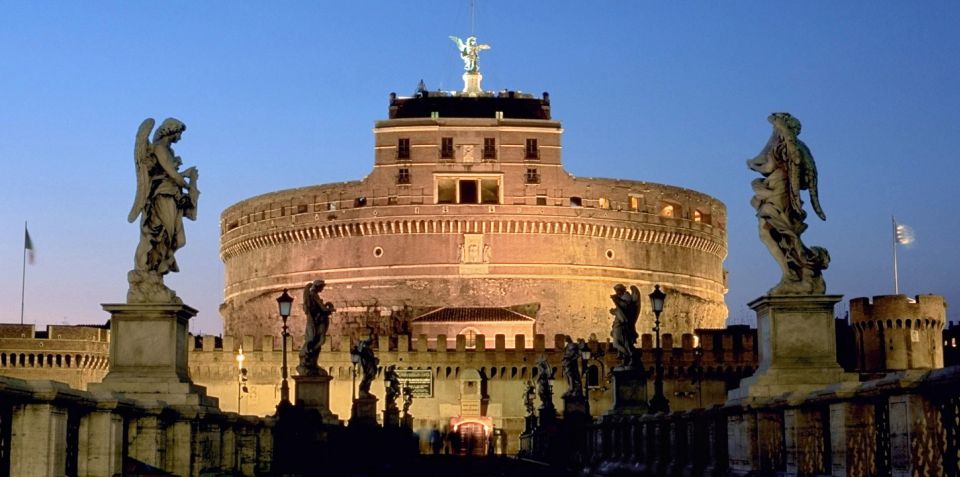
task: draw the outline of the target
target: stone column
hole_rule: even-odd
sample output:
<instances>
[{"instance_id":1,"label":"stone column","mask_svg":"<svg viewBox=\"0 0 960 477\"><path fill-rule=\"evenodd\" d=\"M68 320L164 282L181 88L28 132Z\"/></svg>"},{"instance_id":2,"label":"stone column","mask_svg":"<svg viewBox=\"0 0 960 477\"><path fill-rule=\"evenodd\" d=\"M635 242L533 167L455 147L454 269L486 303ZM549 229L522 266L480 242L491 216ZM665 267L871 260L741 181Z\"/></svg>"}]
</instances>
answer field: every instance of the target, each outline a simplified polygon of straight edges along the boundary
<instances>
[{"instance_id":1,"label":"stone column","mask_svg":"<svg viewBox=\"0 0 960 477\"><path fill-rule=\"evenodd\" d=\"M759 468L759 454L757 438L757 419L756 414L744 408L741 408L728 416L727 427L727 436L728 454L730 475L737 476L751 475L754 469Z\"/></svg>"},{"instance_id":2,"label":"stone column","mask_svg":"<svg viewBox=\"0 0 960 477\"><path fill-rule=\"evenodd\" d=\"M193 448L196 443L195 440L197 423L191 420L179 419L169 425L166 429L166 437L167 441L166 452L166 463L163 468L172 473L183 476L194 475L192 471L194 467L193 462Z\"/></svg>"},{"instance_id":3,"label":"stone column","mask_svg":"<svg viewBox=\"0 0 960 477\"><path fill-rule=\"evenodd\" d=\"M160 417L161 408L156 404L146 409L147 413L130 419L128 423L128 453L130 457L152 466L161 468L165 465L166 443L165 429Z\"/></svg>"},{"instance_id":4,"label":"stone column","mask_svg":"<svg viewBox=\"0 0 960 477\"><path fill-rule=\"evenodd\" d=\"M944 475L943 460L945 434L940 417L940 410L922 395L907 394L889 397L890 452L892 477L900 477Z\"/></svg>"},{"instance_id":5,"label":"stone column","mask_svg":"<svg viewBox=\"0 0 960 477\"><path fill-rule=\"evenodd\" d=\"M117 401L100 404L98 409L83 416L80 422L78 453L78 475L91 477L110 476L121 472L123 451L126 444L123 440L124 436L124 424L123 417L115 412Z\"/></svg>"},{"instance_id":6,"label":"stone column","mask_svg":"<svg viewBox=\"0 0 960 477\"><path fill-rule=\"evenodd\" d=\"M825 454L828 450L825 445L824 420L821 411L817 409L801 408L792 408L784 411L784 425L785 469L789 475L822 475L830 472L825 465Z\"/></svg>"},{"instance_id":7,"label":"stone column","mask_svg":"<svg viewBox=\"0 0 960 477\"><path fill-rule=\"evenodd\" d=\"M876 458L877 434L874 428L876 423L875 406L869 402L851 401L845 401L831 404L829 408L830 416L831 464L832 468L831 475L837 477L849 477L865 475L877 475Z\"/></svg>"},{"instance_id":8,"label":"stone column","mask_svg":"<svg viewBox=\"0 0 960 477\"><path fill-rule=\"evenodd\" d=\"M220 468L226 470L238 470L239 466L237 449L238 445L236 429L236 414L231 413L226 416L225 422L222 425L220 436L221 445L220 443L221 453Z\"/></svg>"},{"instance_id":9,"label":"stone column","mask_svg":"<svg viewBox=\"0 0 960 477\"><path fill-rule=\"evenodd\" d=\"M66 443L67 411L50 403L30 403L13 406L11 427L10 464L10 475L21 477L48 477L64 475L66 471Z\"/></svg>"}]
</instances>

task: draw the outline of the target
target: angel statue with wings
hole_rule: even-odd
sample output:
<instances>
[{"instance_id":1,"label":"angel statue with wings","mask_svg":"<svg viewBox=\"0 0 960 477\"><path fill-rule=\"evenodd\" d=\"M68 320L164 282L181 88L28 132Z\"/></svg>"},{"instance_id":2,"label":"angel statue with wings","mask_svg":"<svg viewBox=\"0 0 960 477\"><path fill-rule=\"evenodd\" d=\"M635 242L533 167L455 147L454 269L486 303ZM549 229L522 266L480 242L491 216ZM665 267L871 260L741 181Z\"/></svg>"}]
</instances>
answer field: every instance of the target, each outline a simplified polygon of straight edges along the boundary
<instances>
[{"instance_id":1,"label":"angel statue with wings","mask_svg":"<svg viewBox=\"0 0 960 477\"><path fill-rule=\"evenodd\" d=\"M610 312L614 316L611 332L614 347L617 351L621 365L618 369L632 369L636 355L635 343L638 337L636 326L640 312L640 291L635 285L630 287L629 293L624 284L616 284L614 288L614 294L610 296L615 306Z\"/></svg>"},{"instance_id":2,"label":"angel statue with wings","mask_svg":"<svg viewBox=\"0 0 960 477\"><path fill-rule=\"evenodd\" d=\"M174 255L186 242L183 225L183 217L195 220L199 193L197 186L198 171L194 166L180 172L181 160L173 151L172 145L178 141L186 127L181 121L173 118L165 119L154 133L153 141L148 140L155 123L154 119L148 118L142 122L137 132L134 155L137 178L137 190L133 206L128 216L129 223L140 217L140 240L135 253L134 268L128 276L129 283L128 302L135 303L154 302L181 303L175 292L163 285L163 277L166 273L179 271Z\"/></svg>"},{"instance_id":3,"label":"angel statue with wings","mask_svg":"<svg viewBox=\"0 0 960 477\"><path fill-rule=\"evenodd\" d=\"M827 220L818 199L816 164L808 147L798 138L801 128L801 122L788 113L772 113L767 120L774 126L771 137L758 156L747 162L748 167L764 176L752 181L753 197L751 201L759 221L759 236L782 269L782 278L778 285L768 291L769 295L825 294L825 286L821 271L829 266L830 256L826 249L816 246L808 248L802 242L801 235L807 228L801 195L802 190L808 191L812 208L820 219Z\"/></svg>"},{"instance_id":4,"label":"angel statue with wings","mask_svg":"<svg viewBox=\"0 0 960 477\"><path fill-rule=\"evenodd\" d=\"M478 60L480 51L490 49L490 45L486 44L478 44L475 36L469 36L465 42L457 36L448 37L456 44L464 64L464 70L468 73L474 74L479 72Z\"/></svg>"}]
</instances>

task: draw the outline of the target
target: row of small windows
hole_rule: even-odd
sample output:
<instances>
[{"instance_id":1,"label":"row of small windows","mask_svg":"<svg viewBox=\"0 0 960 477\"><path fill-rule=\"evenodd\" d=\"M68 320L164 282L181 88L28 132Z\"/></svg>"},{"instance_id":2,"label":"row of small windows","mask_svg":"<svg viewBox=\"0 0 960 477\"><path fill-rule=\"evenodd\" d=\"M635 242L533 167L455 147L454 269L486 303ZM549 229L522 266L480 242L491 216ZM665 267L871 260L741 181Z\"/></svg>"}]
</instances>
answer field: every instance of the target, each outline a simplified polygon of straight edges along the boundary
<instances>
[{"instance_id":1,"label":"row of small windows","mask_svg":"<svg viewBox=\"0 0 960 477\"><path fill-rule=\"evenodd\" d=\"M497 160L496 138L484 138L482 153L482 160ZM454 137L441 137L440 158L450 160L454 159ZM524 158L530 160L536 160L540 158L538 142L537 138L528 138L525 143L524 154ZM396 151L396 158L399 160L407 160L411 159L411 146L409 138L399 138Z\"/></svg>"},{"instance_id":2,"label":"row of small windows","mask_svg":"<svg viewBox=\"0 0 960 477\"><path fill-rule=\"evenodd\" d=\"M501 180L497 177L488 178L482 177L444 177L436 179L436 204L501 204ZM663 217L676 218L685 218L682 206L674 202L662 201L652 210L643 207L643 197L639 195L630 195L626 204L614 202L606 197L597 197L596 208L623 211L623 205L627 205L630 211L654 213ZM231 230L245 223L257 222L269 218L266 210L245 215L246 221L237 220L226 225L226 230ZM712 214L696 208L691 208L688 219L696 223L712 225ZM271 214L270 218L292 214L303 214L309 211L308 204L300 204L294 207L279 207L279 214ZM523 176L525 184L541 184L541 176L537 168L527 168ZM402 185L410 185L412 180L410 168L398 168L395 183ZM569 206L575 208L584 207L585 202L583 198L578 196L569 196ZM549 205L547 194L537 194L535 204L541 206ZM322 209L328 211L337 211L339 201L328 201ZM362 207L368 204L365 195L354 200L353 207ZM387 205L397 205L396 196L388 198ZM321 210L320 205L315 203L314 212Z\"/></svg>"}]
</instances>

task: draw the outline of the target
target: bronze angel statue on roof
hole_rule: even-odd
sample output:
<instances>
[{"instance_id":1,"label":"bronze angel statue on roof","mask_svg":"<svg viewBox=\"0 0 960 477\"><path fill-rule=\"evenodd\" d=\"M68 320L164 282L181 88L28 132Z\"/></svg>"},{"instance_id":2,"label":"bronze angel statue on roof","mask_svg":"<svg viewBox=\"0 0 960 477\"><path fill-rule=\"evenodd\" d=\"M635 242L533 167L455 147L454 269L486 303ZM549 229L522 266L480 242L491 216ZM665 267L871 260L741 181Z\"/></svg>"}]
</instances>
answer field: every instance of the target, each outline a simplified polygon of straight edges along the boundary
<instances>
[{"instance_id":1,"label":"bronze angel statue on roof","mask_svg":"<svg viewBox=\"0 0 960 477\"><path fill-rule=\"evenodd\" d=\"M186 243L182 218L195 220L199 193L197 186L198 171L194 166L180 172L181 160L173 151L172 145L178 141L186 128L182 122L173 118L165 119L154 133L152 143L148 138L155 123L154 119L148 118L142 122L137 132L134 155L137 178L137 190L133 206L128 216L129 223L140 217L140 240L135 253L134 268L128 276L129 283L128 302L134 303L155 302L181 302L174 292L163 284L163 276L170 272L179 272L174 253Z\"/></svg>"},{"instance_id":2,"label":"bronze angel statue on roof","mask_svg":"<svg viewBox=\"0 0 960 477\"><path fill-rule=\"evenodd\" d=\"M764 176L751 181L754 195L751 201L759 221L759 236L782 269L782 278L779 284L769 291L769 295L825 294L825 284L821 272L828 267L830 256L826 249L817 246L806 248L800 237L807 227L801 192L807 189L813 211L823 220L827 220L818 199L816 166L812 154L805 144L797 138L801 129L800 122L788 113L773 113L767 119L773 126L772 136L759 155L747 162L748 167Z\"/></svg>"}]
</instances>

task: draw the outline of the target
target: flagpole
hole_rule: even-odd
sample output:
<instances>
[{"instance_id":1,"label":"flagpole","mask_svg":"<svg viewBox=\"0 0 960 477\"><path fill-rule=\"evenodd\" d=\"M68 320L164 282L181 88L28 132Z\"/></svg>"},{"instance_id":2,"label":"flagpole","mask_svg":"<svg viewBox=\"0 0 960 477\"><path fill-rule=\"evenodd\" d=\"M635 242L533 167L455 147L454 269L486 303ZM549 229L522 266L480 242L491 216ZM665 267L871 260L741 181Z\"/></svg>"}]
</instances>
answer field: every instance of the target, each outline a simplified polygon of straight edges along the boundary
<instances>
[{"instance_id":1,"label":"flagpole","mask_svg":"<svg viewBox=\"0 0 960 477\"><path fill-rule=\"evenodd\" d=\"M23 325L24 323L24 309L25 287L25 277L27 250L25 242L23 253L22 279L21 286L21 315L20 324ZM27 235L27 223L25 220L25 238Z\"/></svg>"},{"instance_id":2,"label":"flagpole","mask_svg":"<svg viewBox=\"0 0 960 477\"><path fill-rule=\"evenodd\" d=\"M892 228L893 237L892 235L893 263L893 273L895 292L896 295L899 295L898 272L897 249L898 240L897 233L897 225L894 216L891 216L893 230Z\"/></svg>"}]
</instances>

